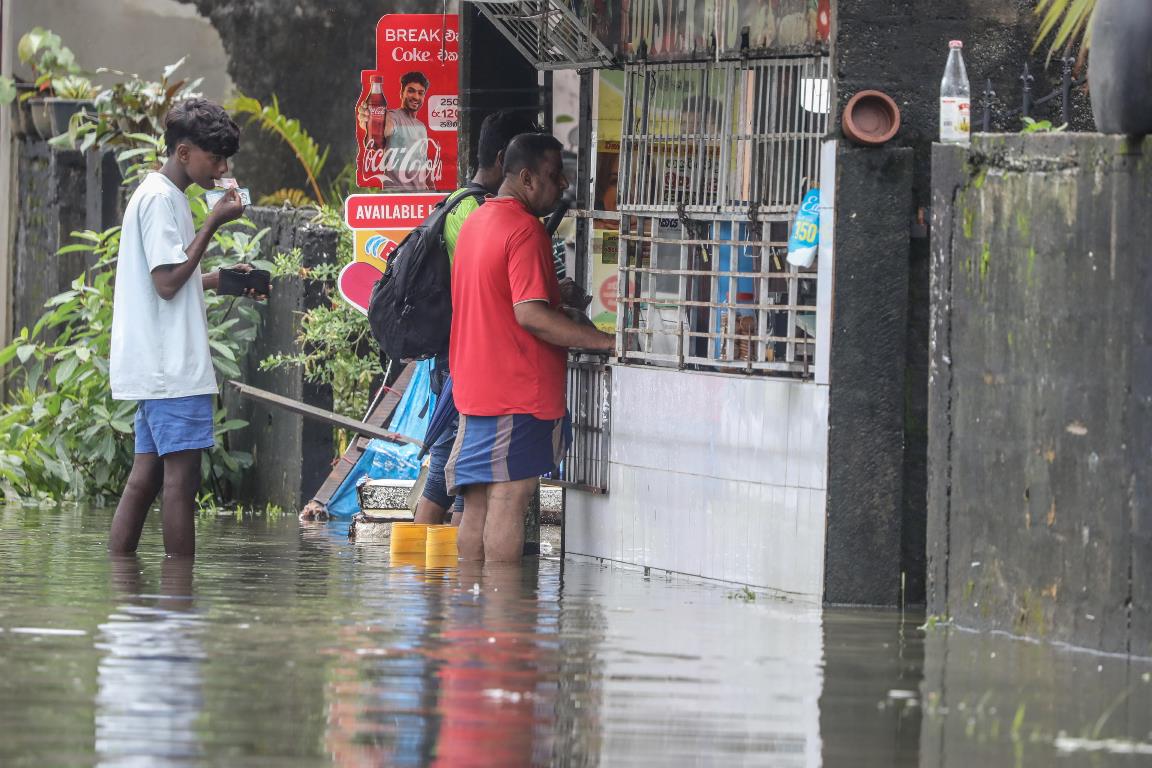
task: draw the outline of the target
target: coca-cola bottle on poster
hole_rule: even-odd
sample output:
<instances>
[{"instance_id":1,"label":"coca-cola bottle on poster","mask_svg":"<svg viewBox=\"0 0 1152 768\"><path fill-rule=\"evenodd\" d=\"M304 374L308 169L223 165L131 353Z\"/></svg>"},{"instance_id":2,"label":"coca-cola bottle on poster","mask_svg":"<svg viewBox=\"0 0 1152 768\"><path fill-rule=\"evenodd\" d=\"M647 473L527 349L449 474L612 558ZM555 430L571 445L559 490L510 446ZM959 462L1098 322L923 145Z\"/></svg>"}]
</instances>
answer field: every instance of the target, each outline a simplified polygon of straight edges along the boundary
<instances>
[{"instance_id":1,"label":"coca-cola bottle on poster","mask_svg":"<svg viewBox=\"0 0 1152 768\"><path fill-rule=\"evenodd\" d=\"M366 133L367 146L380 149L386 146L385 132L387 101L383 93L383 76L373 75L370 79L370 92L367 99L368 111L368 121Z\"/></svg>"}]
</instances>

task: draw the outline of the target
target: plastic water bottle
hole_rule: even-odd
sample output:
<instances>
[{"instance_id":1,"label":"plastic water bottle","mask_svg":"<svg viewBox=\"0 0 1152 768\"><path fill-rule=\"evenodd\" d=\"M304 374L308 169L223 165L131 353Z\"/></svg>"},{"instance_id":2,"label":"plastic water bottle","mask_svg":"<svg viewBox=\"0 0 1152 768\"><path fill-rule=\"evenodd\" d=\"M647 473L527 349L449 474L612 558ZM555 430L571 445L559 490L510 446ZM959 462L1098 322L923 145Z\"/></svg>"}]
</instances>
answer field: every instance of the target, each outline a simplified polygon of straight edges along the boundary
<instances>
[{"instance_id":1,"label":"plastic water bottle","mask_svg":"<svg viewBox=\"0 0 1152 768\"><path fill-rule=\"evenodd\" d=\"M940 142L968 145L970 141L970 88L965 66L961 52L963 45L961 40L954 40L949 43L950 50L940 92Z\"/></svg>"}]
</instances>

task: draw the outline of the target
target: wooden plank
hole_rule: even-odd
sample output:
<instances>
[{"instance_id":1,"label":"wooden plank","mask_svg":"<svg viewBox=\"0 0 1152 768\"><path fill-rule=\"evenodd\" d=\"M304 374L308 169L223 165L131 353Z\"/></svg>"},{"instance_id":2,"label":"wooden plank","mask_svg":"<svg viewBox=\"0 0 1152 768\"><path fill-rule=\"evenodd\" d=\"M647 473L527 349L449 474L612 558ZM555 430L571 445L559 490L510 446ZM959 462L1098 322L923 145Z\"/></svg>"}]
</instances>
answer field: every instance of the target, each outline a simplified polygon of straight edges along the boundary
<instances>
[{"instance_id":1,"label":"wooden plank","mask_svg":"<svg viewBox=\"0 0 1152 768\"><path fill-rule=\"evenodd\" d=\"M229 381L242 396L282 408L291 412L366 436L396 443L411 444L423 448L423 443L407 436L392 432L366 422L357 421L353 419L236 381Z\"/></svg>"}]
</instances>

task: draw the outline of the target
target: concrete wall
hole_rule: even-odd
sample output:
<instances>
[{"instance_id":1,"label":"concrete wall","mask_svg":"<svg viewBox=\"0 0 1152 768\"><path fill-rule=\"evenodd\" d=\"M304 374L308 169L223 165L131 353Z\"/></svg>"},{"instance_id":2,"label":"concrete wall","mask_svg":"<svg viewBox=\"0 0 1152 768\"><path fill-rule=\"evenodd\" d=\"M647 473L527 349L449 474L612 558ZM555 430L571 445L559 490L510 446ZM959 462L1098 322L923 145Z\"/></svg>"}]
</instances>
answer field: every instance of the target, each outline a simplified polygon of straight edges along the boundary
<instances>
[{"instance_id":1,"label":"concrete wall","mask_svg":"<svg viewBox=\"0 0 1152 768\"><path fill-rule=\"evenodd\" d=\"M1152 276L1149 265L1152 219L1152 145L1092 134L991 136L975 139L970 153L955 146L934 149L932 377L930 386L929 609L964 626L995 629L1117 652L1152 654L1152 410Z\"/></svg>"},{"instance_id":2,"label":"concrete wall","mask_svg":"<svg viewBox=\"0 0 1152 768\"><path fill-rule=\"evenodd\" d=\"M905 148L842 148L836 155L834 187L822 182L822 195L834 192L834 266L831 274L821 278L831 290L832 308L830 330L827 540L824 601L843 604L897 605L902 599L902 574L912 573L914 578L924 571L922 548L905 558L905 534L915 541L914 517L903 510L905 473L905 367L907 340L909 219L911 208L912 151ZM822 219L822 235L829 230Z\"/></svg>"},{"instance_id":3,"label":"concrete wall","mask_svg":"<svg viewBox=\"0 0 1152 768\"><path fill-rule=\"evenodd\" d=\"M35 26L46 27L60 35L67 46L73 50L81 66L90 71L103 67L138 74L149 79L159 79L163 68L185 56L189 57L180 71L181 75L205 78L201 90L209 98L220 100L229 95L232 86L227 71L227 59L219 34L191 7L172 0L8 0L12 8L10 23L4 30L4 46L14 45L23 34ZM31 74L15 59L13 70L26 77ZM113 76L97 77L98 82Z\"/></svg>"},{"instance_id":4,"label":"concrete wall","mask_svg":"<svg viewBox=\"0 0 1152 768\"><path fill-rule=\"evenodd\" d=\"M1021 118L1006 116L1006 111L1020 107L1022 84L1020 76L1025 61L1030 62L1035 96L1045 95L1059 84L1060 62L1044 63L1045 52L1031 53L1036 30L1035 0L924 0L914 3L885 0L835 0L832 53L836 86L836 117L852 95L863 89L879 89L892 96L901 109L902 127L890 146L908 147L913 151L911 204L907 213L912 234L903 250L908 265L906 331L901 542L900 557L906 565L906 600L916 603L924 601L923 553L925 547L928 357L929 255L927 223L930 194L931 143L937 138L939 85L951 39L962 39L968 73L973 91L973 114L978 116L984 82L990 79L995 87L996 129L1018 130ZM1090 108L1085 92L1075 90L1072 129L1092 130ZM1055 100L1035 109L1035 117L1059 120L1059 102Z\"/></svg>"},{"instance_id":5,"label":"concrete wall","mask_svg":"<svg viewBox=\"0 0 1152 768\"><path fill-rule=\"evenodd\" d=\"M815 383L687 372L650 367L615 366L612 371L609 495L597 496L573 491L566 494L564 545L566 554L581 554L664 570L751 585L815 602L823 595L828 388Z\"/></svg>"},{"instance_id":6,"label":"concrete wall","mask_svg":"<svg viewBox=\"0 0 1152 768\"><path fill-rule=\"evenodd\" d=\"M53 151L43 142L20 142L17 163L21 184L18 205L11 207L15 216L14 258L10 262L11 293L3 298L10 307L14 328L32 327L44 311L44 303L50 298L66 290L85 267L85 255L79 254L57 255L57 249L71 242L70 233L85 226L86 195L85 191L86 163L82 153Z\"/></svg>"}]
</instances>

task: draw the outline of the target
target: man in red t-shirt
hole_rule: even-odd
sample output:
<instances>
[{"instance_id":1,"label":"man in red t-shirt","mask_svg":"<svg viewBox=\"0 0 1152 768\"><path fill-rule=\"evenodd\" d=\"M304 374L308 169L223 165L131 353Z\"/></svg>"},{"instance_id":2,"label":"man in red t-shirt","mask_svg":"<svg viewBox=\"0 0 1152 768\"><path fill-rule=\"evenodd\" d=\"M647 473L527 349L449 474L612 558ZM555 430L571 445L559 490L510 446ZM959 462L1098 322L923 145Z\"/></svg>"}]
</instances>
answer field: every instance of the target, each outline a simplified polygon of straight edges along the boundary
<instances>
[{"instance_id":1,"label":"man in red t-shirt","mask_svg":"<svg viewBox=\"0 0 1152 768\"><path fill-rule=\"evenodd\" d=\"M453 312L450 347L455 403L460 413L460 429L445 471L449 492L463 491L466 506L457 544L462 560L515 561L522 556L524 511L539 476L555 469L571 440L565 405L567 347L613 351L614 337L571 319L561 309L561 297L553 266L551 241L539 218L553 211L568 183L562 168L561 145L552 135L522 133L509 144L504 156L504 181L497 195L469 216L459 233L452 275Z\"/></svg>"}]
</instances>

